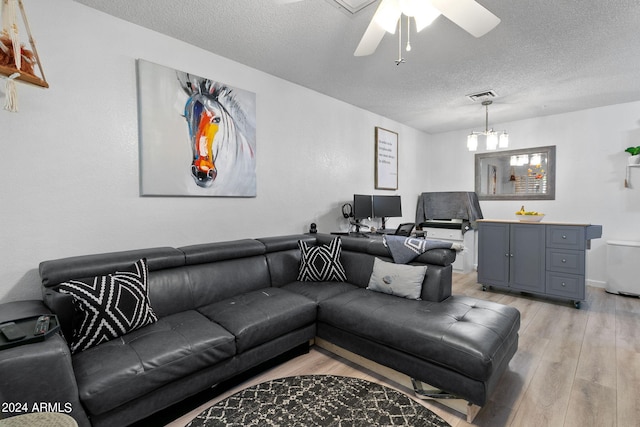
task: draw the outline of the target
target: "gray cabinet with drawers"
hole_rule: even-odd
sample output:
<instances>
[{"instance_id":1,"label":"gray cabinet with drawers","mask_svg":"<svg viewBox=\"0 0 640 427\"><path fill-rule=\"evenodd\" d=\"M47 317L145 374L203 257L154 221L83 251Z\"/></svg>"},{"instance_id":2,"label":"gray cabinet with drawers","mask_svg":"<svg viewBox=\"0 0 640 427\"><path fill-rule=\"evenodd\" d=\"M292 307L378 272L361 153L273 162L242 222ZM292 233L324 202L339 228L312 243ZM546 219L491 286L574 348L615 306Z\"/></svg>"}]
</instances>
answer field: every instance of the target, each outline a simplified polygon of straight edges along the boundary
<instances>
[{"instance_id":1,"label":"gray cabinet with drawers","mask_svg":"<svg viewBox=\"0 0 640 427\"><path fill-rule=\"evenodd\" d=\"M502 221L480 220L478 224L478 280L486 291L487 286L573 300L577 309L585 297L585 273L586 251L590 246L590 240L601 237L602 227L598 225L553 223L531 223L515 221Z\"/></svg>"}]
</instances>

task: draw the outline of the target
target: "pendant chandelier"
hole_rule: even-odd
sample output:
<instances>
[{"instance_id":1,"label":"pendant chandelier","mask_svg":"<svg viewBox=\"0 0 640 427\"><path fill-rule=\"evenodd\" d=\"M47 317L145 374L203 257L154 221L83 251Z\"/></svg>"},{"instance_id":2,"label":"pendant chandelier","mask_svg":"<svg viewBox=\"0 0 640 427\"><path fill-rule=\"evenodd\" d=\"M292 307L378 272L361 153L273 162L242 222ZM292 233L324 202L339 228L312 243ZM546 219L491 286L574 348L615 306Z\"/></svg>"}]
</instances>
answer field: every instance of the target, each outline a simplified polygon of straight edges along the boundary
<instances>
[{"instance_id":1,"label":"pendant chandelier","mask_svg":"<svg viewBox=\"0 0 640 427\"><path fill-rule=\"evenodd\" d=\"M478 147L478 136L483 134L486 138L486 150L494 150L497 148L508 148L508 135L506 131L502 131L500 134L492 129L494 128L489 129L488 124L489 119L488 118L489 114L488 109L492 102L491 100L486 100L481 103L485 106L486 111L485 126L485 131L474 131L469 134L467 138L467 147L469 151L476 151Z\"/></svg>"}]
</instances>

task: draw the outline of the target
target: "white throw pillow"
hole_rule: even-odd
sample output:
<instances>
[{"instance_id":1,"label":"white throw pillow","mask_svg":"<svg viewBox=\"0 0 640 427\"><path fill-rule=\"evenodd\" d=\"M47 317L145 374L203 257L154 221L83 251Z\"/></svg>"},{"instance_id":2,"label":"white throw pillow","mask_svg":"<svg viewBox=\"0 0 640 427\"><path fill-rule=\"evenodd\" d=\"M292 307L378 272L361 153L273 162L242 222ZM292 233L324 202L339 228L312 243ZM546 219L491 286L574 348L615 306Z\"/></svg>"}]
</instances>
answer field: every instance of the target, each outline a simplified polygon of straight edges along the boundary
<instances>
[{"instance_id":1,"label":"white throw pillow","mask_svg":"<svg viewBox=\"0 0 640 427\"><path fill-rule=\"evenodd\" d=\"M419 266L400 264L396 264L384 261L375 257L372 274L367 289L410 299L420 300L422 285L427 270L427 266Z\"/></svg>"}]
</instances>

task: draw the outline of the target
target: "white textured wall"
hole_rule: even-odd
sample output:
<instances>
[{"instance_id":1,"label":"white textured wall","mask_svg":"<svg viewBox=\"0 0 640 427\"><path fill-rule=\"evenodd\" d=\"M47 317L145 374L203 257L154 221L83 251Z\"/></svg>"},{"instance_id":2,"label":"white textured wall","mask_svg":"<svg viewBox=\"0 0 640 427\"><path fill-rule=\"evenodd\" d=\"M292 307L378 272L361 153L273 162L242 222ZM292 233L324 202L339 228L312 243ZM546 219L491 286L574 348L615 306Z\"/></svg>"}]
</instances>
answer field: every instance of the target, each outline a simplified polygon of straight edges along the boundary
<instances>
[{"instance_id":1,"label":"white textured wall","mask_svg":"<svg viewBox=\"0 0 640 427\"><path fill-rule=\"evenodd\" d=\"M339 208L356 193L402 194L405 220L413 219L417 194L423 191L473 191L474 157L465 147L466 130L431 136L126 22L120 21L68 0L26 1L26 10L51 88L46 90L19 84L20 113L0 112L0 301L39 296L38 263L42 260L82 254L166 245L175 246L204 242L304 232L312 221L324 232L346 227ZM257 198L140 198L138 176L138 133L135 70L136 57L211 78L257 93ZM547 213L547 220L603 224L604 234L589 253L587 275L593 285L606 281L605 244L606 239L640 240L640 169L633 173L634 190L622 188L627 145L640 145L640 103L630 103L567 114L494 125L509 130L512 148L557 145L557 200L526 203L527 207ZM380 126L400 133L400 187L398 192L374 191L374 126ZM510 218L521 202L481 202L486 218Z\"/></svg>"},{"instance_id":2,"label":"white textured wall","mask_svg":"<svg viewBox=\"0 0 640 427\"><path fill-rule=\"evenodd\" d=\"M552 145L556 145L556 199L552 201L482 201L481 206L485 218L498 219L514 219L513 215L523 203L528 210L536 210L546 213L545 221L550 221L599 224L603 226L603 238L592 241L592 249L588 251L587 266L587 279L591 285L604 286L607 271L606 260L606 240L640 240L640 167L632 170L631 188L624 188L625 170L628 154L623 151L626 147L640 145L640 101L552 116L494 125L495 129L506 129L510 135L510 144L513 149ZM437 159L429 169L428 183L431 191L465 190L472 191L474 187L474 154L465 150L466 138L470 130L433 135L429 150L430 157ZM451 172L451 165L456 165L455 174Z\"/></svg>"},{"instance_id":3,"label":"white textured wall","mask_svg":"<svg viewBox=\"0 0 640 427\"><path fill-rule=\"evenodd\" d=\"M406 221L414 218L417 194L426 189L426 171L421 165L423 157L415 155L427 144L429 135L186 44L114 18L68 0L26 1L25 6L50 88L46 90L18 84L20 113L0 112L0 302L40 296L37 266L41 260L91 253L168 245L173 246L242 238L307 232L310 222L316 222L323 233L346 227L339 208L356 193L401 194ZM138 57L257 93L257 198L139 197L138 132L135 63ZM376 125L399 133L400 180L398 192L374 191L374 129Z\"/></svg>"}]
</instances>

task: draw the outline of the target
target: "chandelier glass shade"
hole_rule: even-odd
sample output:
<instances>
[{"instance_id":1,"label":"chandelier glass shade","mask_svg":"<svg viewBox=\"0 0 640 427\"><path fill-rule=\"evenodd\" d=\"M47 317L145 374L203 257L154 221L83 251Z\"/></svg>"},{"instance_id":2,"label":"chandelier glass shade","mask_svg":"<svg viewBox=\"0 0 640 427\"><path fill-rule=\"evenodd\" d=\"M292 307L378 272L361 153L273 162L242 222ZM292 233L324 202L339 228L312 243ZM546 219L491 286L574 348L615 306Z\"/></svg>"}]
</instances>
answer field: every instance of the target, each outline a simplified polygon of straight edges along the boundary
<instances>
[{"instance_id":1,"label":"chandelier glass shade","mask_svg":"<svg viewBox=\"0 0 640 427\"><path fill-rule=\"evenodd\" d=\"M478 147L478 136L482 135L486 137L486 150L494 150L498 148L508 148L508 134L505 130L500 133L488 128L488 107L492 104L492 100L486 100L481 103L485 106L486 112L485 127L485 131L472 131L467 137L467 147L469 151L477 151Z\"/></svg>"}]
</instances>

